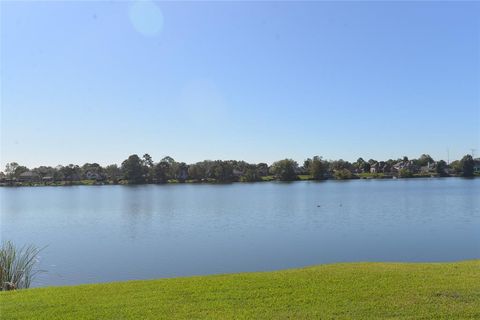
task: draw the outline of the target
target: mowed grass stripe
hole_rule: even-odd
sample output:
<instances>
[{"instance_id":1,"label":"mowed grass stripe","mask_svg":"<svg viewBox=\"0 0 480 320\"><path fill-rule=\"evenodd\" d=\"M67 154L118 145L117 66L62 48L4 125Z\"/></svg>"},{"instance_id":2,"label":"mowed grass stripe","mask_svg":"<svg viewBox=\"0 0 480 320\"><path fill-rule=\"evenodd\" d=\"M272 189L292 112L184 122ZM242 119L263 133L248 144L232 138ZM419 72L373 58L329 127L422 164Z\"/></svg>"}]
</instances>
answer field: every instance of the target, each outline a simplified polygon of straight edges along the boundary
<instances>
[{"instance_id":1,"label":"mowed grass stripe","mask_svg":"<svg viewBox=\"0 0 480 320\"><path fill-rule=\"evenodd\" d=\"M323 265L305 268L271 272L237 274L122 282L64 287L50 287L0 293L1 319L321 319L480 319L480 260L453 263L352 263Z\"/></svg>"}]
</instances>

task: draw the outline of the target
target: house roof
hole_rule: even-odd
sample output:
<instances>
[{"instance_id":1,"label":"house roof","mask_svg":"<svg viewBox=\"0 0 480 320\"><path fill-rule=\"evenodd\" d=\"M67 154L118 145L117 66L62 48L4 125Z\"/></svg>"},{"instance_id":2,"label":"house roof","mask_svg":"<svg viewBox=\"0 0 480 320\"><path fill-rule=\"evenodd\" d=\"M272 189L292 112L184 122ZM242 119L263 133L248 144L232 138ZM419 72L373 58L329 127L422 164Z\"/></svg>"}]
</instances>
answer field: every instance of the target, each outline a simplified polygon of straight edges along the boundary
<instances>
[{"instance_id":1,"label":"house roof","mask_svg":"<svg viewBox=\"0 0 480 320\"><path fill-rule=\"evenodd\" d=\"M38 175L35 172L31 171L27 171L25 172L21 174L20 173L20 177L33 177Z\"/></svg>"}]
</instances>

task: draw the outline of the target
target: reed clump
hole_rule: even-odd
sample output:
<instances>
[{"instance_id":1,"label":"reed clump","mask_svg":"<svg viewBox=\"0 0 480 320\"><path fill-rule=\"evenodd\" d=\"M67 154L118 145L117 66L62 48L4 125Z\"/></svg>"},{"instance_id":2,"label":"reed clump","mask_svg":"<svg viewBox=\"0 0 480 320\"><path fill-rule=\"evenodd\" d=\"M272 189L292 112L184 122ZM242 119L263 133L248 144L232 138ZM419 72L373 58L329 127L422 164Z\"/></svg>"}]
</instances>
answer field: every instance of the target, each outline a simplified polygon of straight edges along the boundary
<instances>
[{"instance_id":1,"label":"reed clump","mask_svg":"<svg viewBox=\"0 0 480 320\"><path fill-rule=\"evenodd\" d=\"M29 288L35 276L43 270L36 269L35 267L38 262L38 256L41 250L32 245L27 245L20 247L15 246L11 241L3 241L0 250L0 291L4 291Z\"/></svg>"}]
</instances>

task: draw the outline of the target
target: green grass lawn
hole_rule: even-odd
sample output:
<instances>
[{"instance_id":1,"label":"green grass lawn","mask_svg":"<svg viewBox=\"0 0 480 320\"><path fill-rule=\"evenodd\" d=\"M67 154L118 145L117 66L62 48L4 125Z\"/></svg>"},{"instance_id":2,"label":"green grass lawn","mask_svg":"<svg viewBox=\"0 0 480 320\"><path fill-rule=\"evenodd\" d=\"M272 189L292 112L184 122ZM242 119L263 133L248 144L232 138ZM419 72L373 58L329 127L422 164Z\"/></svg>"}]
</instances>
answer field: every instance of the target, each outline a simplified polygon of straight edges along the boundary
<instances>
[{"instance_id":1,"label":"green grass lawn","mask_svg":"<svg viewBox=\"0 0 480 320\"><path fill-rule=\"evenodd\" d=\"M312 176L310 175L298 175L299 180L313 180Z\"/></svg>"},{"instance_id":2,"label":"green grass lawn","mask_svg":"<svg viewBox=\"0 0 480 320\"><path fill-rule=\"evenodd\" d=\"M265 176L261 177L261 180L264 181L271 181L275 180L274 176L270 175Z\"/></svg>"},{"instance_id":3,"label":"green grass lawn","mask_svg":"<svg viewBox=\"0 0 480 320\"><path fill-rule=\"evenodd\" d=\"M275 272L235 274L143 281L134 281L102 284L32 289L0 293L1 319L300 319L480 319L480 260L454 263L407 264L403 263L353 263L326 265Z\"/></svg>"},{"instance_id":4,"label":"green grass lawn","mask_svg":"<svg viewBox=\"0 0 480 320\"><path fill-rule=\"evenodd\" d=\"M358 177L368 179L368 178L375 179L379 179L384 177L384 173L373 173L367 172L365 173L358 173L357 175Z\"/></svg>"}]
</instances>

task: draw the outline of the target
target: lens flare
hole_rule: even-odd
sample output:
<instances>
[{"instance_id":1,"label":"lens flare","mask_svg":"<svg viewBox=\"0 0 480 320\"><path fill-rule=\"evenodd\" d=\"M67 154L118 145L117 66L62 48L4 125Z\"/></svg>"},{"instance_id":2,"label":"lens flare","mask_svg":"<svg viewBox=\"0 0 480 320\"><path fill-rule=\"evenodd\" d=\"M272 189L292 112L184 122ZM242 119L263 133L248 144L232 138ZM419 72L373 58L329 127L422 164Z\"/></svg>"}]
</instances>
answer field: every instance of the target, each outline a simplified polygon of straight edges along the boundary
<instances>
[{"instance_id":1,"label":"lens flare","mask_svg":"<svg viewBox=\"0 0 480 320\"><path fill-rule=\"evenodd\" d=\"M145 36L156 36L161 32L163 28L164 20L162 12L160 8L152 1L135 1L130 5L129 12L129 17L132 24L135 30L141 34Z\"/></svg>"}]
</instances>

